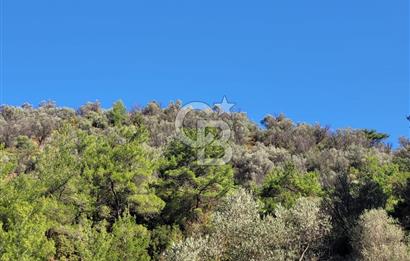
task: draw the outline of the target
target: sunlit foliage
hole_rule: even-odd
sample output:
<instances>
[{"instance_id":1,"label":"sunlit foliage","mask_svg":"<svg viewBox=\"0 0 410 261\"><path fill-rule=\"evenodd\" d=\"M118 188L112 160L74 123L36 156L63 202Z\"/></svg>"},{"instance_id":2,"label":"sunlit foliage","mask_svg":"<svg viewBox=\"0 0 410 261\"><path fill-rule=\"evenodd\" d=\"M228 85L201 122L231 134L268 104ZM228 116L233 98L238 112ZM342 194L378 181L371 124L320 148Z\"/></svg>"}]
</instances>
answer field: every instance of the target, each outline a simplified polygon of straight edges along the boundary
<instances>
[{"instance_id":1,"label":"sunlit foliage","mask_svg":"<svg viewBox=\"0 0 410 261\"><path fill-rule=\"evenodd\" d=\"M182 106L180 101L172 102L165 108L156 102L129 110L121 101L115 102L112 108L104 109L99 102L88 103L75 110L60 107L48 100L35 107L25 103L22 107L0 106L0 260L237 260L409 260L408 242L410 227L410 140L401 137L399 147L395 149L383 142L388 135L369 129L344 129L332 130L325 126L294 122L282 114L264 117L261 126L253 122L243 113L222 113L216 110L190 112L183 123L186 135L195 140L198 136L197 119L223 120L232 131L228 143L233 153L231 161L222 165L203 165L198 157L200 149L206 157L223 157L225 149L214 142L198 147L189 146L180 140L175 129L175 119ZM215 127L205 129L216 140L221 132Z\"/></svg>"}]
</instances>

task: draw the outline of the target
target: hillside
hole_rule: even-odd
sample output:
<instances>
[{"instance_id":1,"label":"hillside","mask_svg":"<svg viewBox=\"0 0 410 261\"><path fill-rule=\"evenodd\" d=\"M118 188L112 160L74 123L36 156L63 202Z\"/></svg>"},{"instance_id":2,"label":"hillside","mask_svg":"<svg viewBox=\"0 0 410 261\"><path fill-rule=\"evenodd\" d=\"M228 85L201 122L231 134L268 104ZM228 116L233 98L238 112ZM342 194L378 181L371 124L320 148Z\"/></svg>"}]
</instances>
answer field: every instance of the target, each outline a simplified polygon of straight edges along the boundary
<instances>
[{"instance_id":1,"label":"hillside","mask_svg":"<svg viewBox=\"0 0 410 261\"><path fill-rule=\"evenodd\" d=\"M373 130L338 129L332 130L325 126L296 123L283 115L267 116L259 124L251 121L245 113L227 113L218 108L188 111L180 118L182 105L179 101L162 108L154 101L145 107L127 111L122 102L115 103L111 109L104 109L97 103L88 103L77 109L57 107L53 102L46 102L35 108L27 104L20 107L0 106L0 260L350 260L410 260L408 237L410 230L410 140L403 137L397 150L383 142L388 136Z\"/></svg>"}]
</instances>

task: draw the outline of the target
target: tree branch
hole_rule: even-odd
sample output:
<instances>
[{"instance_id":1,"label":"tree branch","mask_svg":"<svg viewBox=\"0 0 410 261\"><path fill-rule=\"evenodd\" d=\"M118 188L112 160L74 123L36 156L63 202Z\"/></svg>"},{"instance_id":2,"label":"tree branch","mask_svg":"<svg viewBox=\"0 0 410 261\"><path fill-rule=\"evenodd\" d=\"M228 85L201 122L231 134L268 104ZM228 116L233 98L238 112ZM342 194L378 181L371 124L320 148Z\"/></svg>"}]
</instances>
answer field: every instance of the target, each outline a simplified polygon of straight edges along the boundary
<instances>
[{"instance_id":1,"label":"tree branch","mask_svg":"<svg viewBox=\"0 0 410 261\"><path fill-rule=\"evenodd\" d=\"M302 261L304 258L304 256L309 248L309 244L303 252L299 260L300 261Z\"/></svg>"}]
</instances>

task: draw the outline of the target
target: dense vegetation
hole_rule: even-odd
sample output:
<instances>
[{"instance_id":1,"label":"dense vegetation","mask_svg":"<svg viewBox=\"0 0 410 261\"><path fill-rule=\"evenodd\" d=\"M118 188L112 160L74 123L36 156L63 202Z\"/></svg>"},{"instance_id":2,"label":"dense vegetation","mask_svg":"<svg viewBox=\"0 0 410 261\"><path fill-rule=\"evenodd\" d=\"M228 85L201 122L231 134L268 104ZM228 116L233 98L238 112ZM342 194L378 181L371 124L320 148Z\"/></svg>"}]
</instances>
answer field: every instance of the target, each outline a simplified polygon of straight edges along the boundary
<instances>
[{"instance_id":1,"label":"dense vegetation","mask_svg":"<svg viewBox=\"0 0 410 261\"><path fill-rule=\"evenodd\" d=\"M175 134L174 120L181 105L178 101L164 108L153 102L142 108L127 111L122 103L118 101L110 110L103 110L98 103L88 103L76 111L45 102L36 109L27 104L20 107L4 106L0 108L0 260L246 260L410 260L408 238L410 230L410 141L404 137L400 141L400 147L394 150L383 142L387 135L371 130L342 129L334 131L319 125L297 124L282 115L264 117L262 127L250 121L244 113L223 114L216 112L205 114L199 111L191 112L184 124L189 134L195 136L195 118L200 116L213 118L222 117L230 126L233 131L230 142L233 149L233 158L228 164L217 166L200 165L197 161L197 150L182 143ZM220 156L224 151L212 144L204 150L207 155ZM218 136L218 130L210 129L210 133Z\"/></svg>"}]
</instances>

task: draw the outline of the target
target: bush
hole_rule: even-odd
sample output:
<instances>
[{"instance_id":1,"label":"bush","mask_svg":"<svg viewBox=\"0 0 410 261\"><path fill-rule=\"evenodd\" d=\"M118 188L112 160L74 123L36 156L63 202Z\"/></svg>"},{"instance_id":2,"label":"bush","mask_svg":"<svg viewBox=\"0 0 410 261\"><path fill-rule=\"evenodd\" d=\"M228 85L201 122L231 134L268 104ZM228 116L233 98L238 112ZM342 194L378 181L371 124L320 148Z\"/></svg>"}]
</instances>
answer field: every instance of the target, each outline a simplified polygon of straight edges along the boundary
<instances>
[{"instance_id":1,"label":"bush","mask_svg":"<svg viewBox=\"0 0 410 261\"><path fill-rule=\"evenodd\" d=\"M383 261L398 260L396 261L405 260L409 260L410 252L404 242L404 233L397 224L396 221L389 217L385 211L381 209L366 211L366 212L362 214L354 231L353 241L353 245L357 258L364 260L378 260Z\"/></svg>"},{"instance_id":2,"label":"bush","mask_svg":"<svg viewBox=\"0 0 410 261\"><path fill-rule=\"evenodd\" d=\"M277 260L312 259L320 256L325 247L324 240L330 229L330 219L320 210L320 202L316 199L299 199L294 208L290 209L279 208L274 217L268 216L261 218L259 214L259 206L251 195L241 189L236 194L227 196L213 216L212 227L212 232L208 235L192 237L173 245L164 255L164 260Z\"/></svg>"}]
</instances>

